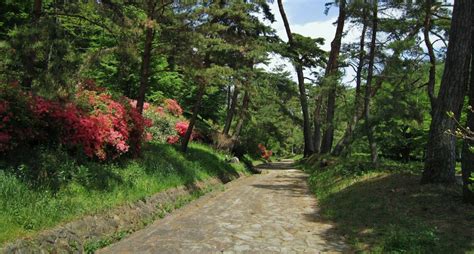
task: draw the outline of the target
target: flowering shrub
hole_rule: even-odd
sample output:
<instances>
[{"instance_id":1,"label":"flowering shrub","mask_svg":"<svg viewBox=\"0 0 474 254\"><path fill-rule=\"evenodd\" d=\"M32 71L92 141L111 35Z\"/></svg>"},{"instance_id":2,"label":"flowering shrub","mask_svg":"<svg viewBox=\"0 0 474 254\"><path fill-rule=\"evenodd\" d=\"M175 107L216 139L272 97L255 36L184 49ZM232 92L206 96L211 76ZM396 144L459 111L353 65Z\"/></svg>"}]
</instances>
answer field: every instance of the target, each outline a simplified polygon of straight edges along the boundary
<instances>
[{"instance_id":1,"label":"flowering shrub","mask_svg":"<svg viewBox=\"0 0 474 254\"><path fill-rule=\"evenodd\" d=\"M17 145L29 142L43 143L47 142L51 145L61 144L70 149L80 150L90 158L97 158L101 160L112 159L128 152L135 155L139 153L141 144L146 137L145 127L150 126L151 122L141 116L136 109L129 105L129 101L125 98L113 99L111 95L97 91L81 89L76 93L74 99L66 103L62 103L24 93L17 87L1 86L0 109L0 116L2 120L0 127L0 152L11 150Z\"/></svg>"},{"instance_id":2,"label":"flowering shrub","mask_svg":"<svg viewBox=\"0 0 474 254\"><path fill-rule=\"evenodd\" d=\"M153 140L164 143L165 142L169 144L175 144L179 142L185 135L189 127L189 123L181 116L183 111L181 107L175 100L171 99L164 99L164 106L159 106L149 105L144 111L145 117L151 119L152 123L147 129L146 127L146 132L149 133ZM191 140L199 137L198 133L193 131L191 138Z\"/></svg>"},{"instance_id":3,"label":"flowering shrub","mask_svg":"<svg viewBox=\"0 0 474 254\"><path fill-rule=\"evenodd\" d=\"M183 113L183 111L181 107L177 102L176 100L170 99L166 99L164 100L165 106L165 108L167 111L175 116L181 116Z\"/></svg>"},{"instance_id":4,"label":"flowering shrub","mask_svg":"<svg viewBox=\"0 0 474 254\"><path fill-rule=\"evenodd\" d=\"M271 156L272 156L273 152L271 150L267 150L267 148L262 144L258 144L258 146L260 153L261 156L264 160L269 161Z\"/></svg>"},{"instance_id":5,"label":"flowering shrub","mask_svg":"<svg viewBox=\"0 0 474 254\"><path fill-rule=\"evenodd\" d=\"M144 116L151 120L152 124L146 128L146 132L149 133L153 140L162 143L167 142L168 137L175 135L175 123L181 120L172 115L168 114L161 110L163 107L156 107L152 105L148 110L144 110Z\"/></svg>"}]
</instances>

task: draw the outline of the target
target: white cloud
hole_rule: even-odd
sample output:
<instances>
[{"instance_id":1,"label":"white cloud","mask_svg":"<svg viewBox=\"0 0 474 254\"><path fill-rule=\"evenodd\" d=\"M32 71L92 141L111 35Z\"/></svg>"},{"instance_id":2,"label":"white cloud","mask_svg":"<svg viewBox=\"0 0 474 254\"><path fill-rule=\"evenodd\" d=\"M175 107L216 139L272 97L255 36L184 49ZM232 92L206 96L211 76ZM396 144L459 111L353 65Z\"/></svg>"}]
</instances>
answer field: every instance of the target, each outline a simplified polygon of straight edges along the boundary
<instances>
[{"instance_id":1,"label":"white cloud","mask_svg":"<svg viewBox=\"0 0 474 254\"><path fill-rule=\"evenodd\" d=\"M327 20L309 22L304 24L300 24L292 25L289 19L291 29L293 33L297 33L307 37L316 38L320 37L325 39L324 45L320 46L323 50L328 51L330 50L330 44L334 37L336 28L335 22L337 21L337 17L327 17ZM285 69L291 73L293 80L297 80L294 68L288 60L276 55L272 55L271 58L270 63L265 69L270 70L277 66L285 65ZM270 25L275 29L278 36L284 40L288 40L283 22L276 3L271 6L276 19L276 22ZM346 35L343 39L343 42L349 42L356 41L360 35L359 29L355 29L347 25L346 24L345 31ZM343 79L343 82L347 82L353 79L354 72L350 69L346 69L346 75ZM308 71L305 75L309 75Z\"/></svg>"}]
</instances>

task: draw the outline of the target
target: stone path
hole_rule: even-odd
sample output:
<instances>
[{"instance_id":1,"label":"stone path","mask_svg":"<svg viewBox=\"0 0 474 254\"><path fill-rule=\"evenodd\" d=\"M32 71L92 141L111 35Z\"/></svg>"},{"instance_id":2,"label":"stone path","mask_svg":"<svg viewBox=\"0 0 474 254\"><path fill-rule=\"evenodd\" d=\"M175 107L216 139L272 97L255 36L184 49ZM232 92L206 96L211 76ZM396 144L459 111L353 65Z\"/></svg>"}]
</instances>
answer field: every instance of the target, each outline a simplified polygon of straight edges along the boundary
<instances>
[{"instance_id":1,"label":"stone path","mask_svg":"<svg viewBox=\"0 0 474 254\"><path fill-rule=\"evenodd\" d=\"M309 191L306 183L307 175L299 170L291 169L291 163L287 162L275 163L264 169L264 173L235 181L228 186L224 192L215 192L196 201L123 240L99 251L99 253L248 253L327 253L350 252L349 248L331 230L332 226L322 221L319 217L317 209L317 202Z\"/></svg>"}]
</instances>

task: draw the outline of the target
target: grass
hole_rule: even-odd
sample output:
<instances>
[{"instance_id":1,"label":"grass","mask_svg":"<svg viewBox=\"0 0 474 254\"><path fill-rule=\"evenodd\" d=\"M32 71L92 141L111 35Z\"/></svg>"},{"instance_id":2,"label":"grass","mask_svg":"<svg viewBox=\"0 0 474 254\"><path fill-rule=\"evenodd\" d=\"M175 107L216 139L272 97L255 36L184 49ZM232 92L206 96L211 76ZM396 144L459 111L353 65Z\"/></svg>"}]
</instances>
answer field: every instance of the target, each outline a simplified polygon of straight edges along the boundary
<instances>
[{"instance_id":1,"label":"grass","mask_svg":"<svg viewBox=\"0 0 474 254\"><path fill-rule=\"evenodd\" d=\"M422 165L418 163L402 164L391 161L385 161L377 168L373 168L365 159L357 158L352 158L337 162L325 168L305 167L311 174L310 183L319 201L319 205L324 219L335 223L334 231L345 236L348 241L357 252L394 253L474 253L474 206L463 204L461 200L461 191L460 186L420 185L419 182Z\"/></svg>"},{"instance_id":2,"label":"grass","mask_svg":"<svg viewBox=\"0 0 474 254\"><path fill-rule=\"evenodd\" d=\"M186 156L172 146L164 144L150 144L145 147L141 158L110 164L91 163L80 165L75 164L64 159L49 165L64 168L66 164L74 174L71 180L55 189L33 186L26 181L12 173L12 169L3 168L0 172L0 245L17 238L31 236L44 229L76 219L87 214L93 214L129 202L136 201L161 191L174 187L184 185L192 187L196 182L213 177L218 177L226 181L245 171L242 165L225 163L225 155L201 144L192 144Z\"/></svg>"}]
</instances>

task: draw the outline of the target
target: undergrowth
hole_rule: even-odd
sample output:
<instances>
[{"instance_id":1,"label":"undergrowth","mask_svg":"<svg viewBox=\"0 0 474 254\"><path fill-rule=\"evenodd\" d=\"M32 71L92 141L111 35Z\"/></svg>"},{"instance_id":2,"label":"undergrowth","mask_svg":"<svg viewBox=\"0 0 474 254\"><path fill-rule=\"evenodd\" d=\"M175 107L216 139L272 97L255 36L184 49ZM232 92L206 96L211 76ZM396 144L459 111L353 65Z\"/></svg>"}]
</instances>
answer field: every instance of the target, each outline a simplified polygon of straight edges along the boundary
<instances>
[{"instance_id":1,"label":"undergrowth","mask_svg":"<svg viewBox=\"0 0 474 254\"><path fill-rule=\"evenodd\" d=\"M324 158L326 164L322 168L320 162L312 162L311 166L307 164L303 166L310 174L310 184L317 197L323 218L335 224L334 232L343 235L356 251L382 253L474 253L474 207L461 203L461 190L460 186L420 185L419 180L423 164L415 162L404 164L388 160L382 160L379 167L373 167L369 162L366 156L356 156L346 159Z\"/></svg>"}]
</instances>

